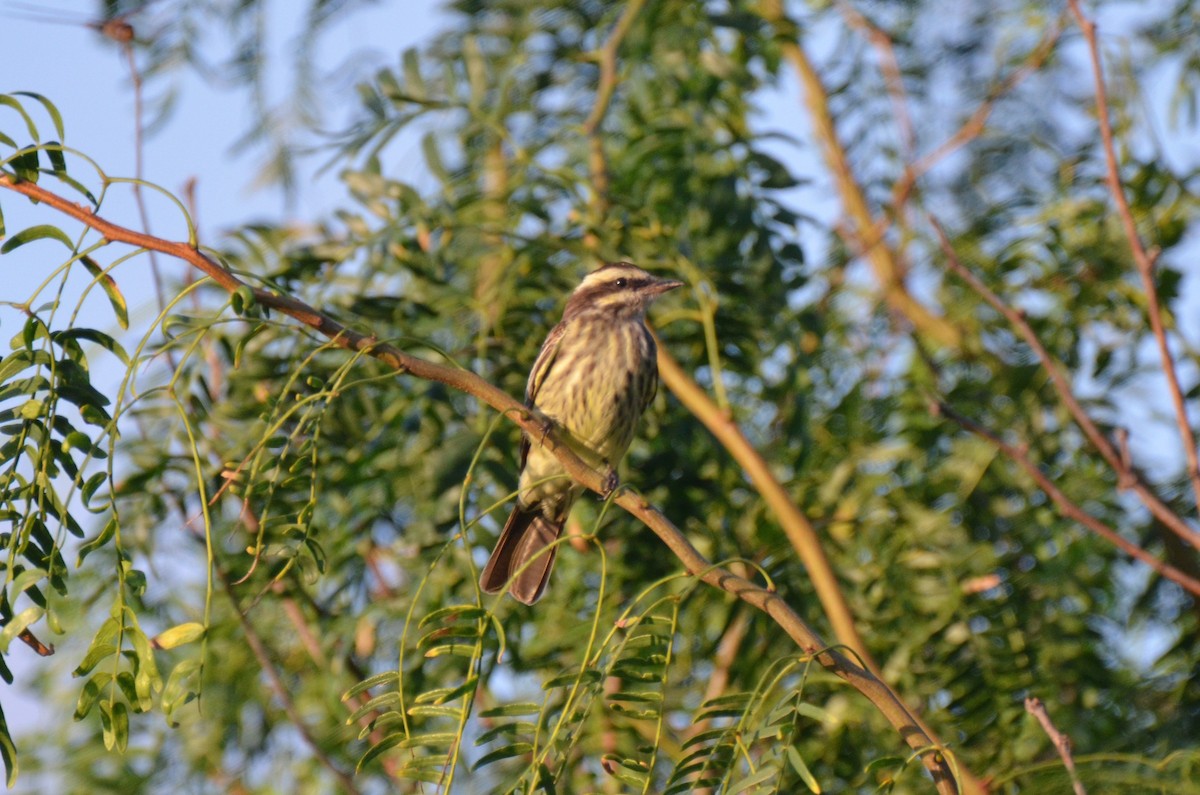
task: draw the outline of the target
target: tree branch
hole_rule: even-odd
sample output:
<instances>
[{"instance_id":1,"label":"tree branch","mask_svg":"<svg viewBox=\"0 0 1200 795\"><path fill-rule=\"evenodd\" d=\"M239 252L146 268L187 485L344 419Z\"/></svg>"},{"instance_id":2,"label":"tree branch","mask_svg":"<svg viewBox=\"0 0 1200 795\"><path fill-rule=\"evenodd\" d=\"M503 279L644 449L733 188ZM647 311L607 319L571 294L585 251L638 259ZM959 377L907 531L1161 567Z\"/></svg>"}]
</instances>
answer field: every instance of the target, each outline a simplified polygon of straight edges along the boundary
<instances>
[{"instance_id":1,"label":"tree branch","mask_svg":"<svg viewBox=\"0 0 1200 795\"><path fill-rule=\"evenodd\" d=\"M1063 515L1083 525L1132 557L1148 565L1162 576L1176 583L1195 596L1200 597L1200 582L1175 567L1161 561L1140 547L1126 540L1110 527L1082 509L1061 491L1054 483L1029 457L1024 450L1002 440L998 435L960 414L947 404L938 402L931 405L934 415L948 417L965 429L987 440L996 446L1036 481L1039 487L1055 504Z\"/></svg>"},{"instance_id":2,"label":"tree branch","mask_svg":"<svg viewBox=\"0 0 1200 795\"><path fill-rule=\"evenodd\" d=\"M1024 703L1026 711L1037 719L1041 726L1056 748L1066 768L1071 779L1075 795L1087 795L1086 789L1078 776L1071 753L1072 745L1069 737L1057 730L1049 716L1042 701L1035 697L1027 697Z\"/></svg>"},{"instance_id":3,"label":"tree branch","mask_svg":"<svg viewBox=\"0 0 1200 795\"><path fill-rule=\"evenodd\" d=\"M508 417L556 456L572 479L597 493L603 493L603 476L589 467L564 444L553 430L547 434L539 421L508 394L470 372L429 362L375 338L347 328L326 314L293 297L250 286L190 244L163 240L123 227L98 216L90 208L74 203L36 184L0 174L0 187L20 193L86 224L111 242L120 242L178 257L204 272L217 284L229 292L249 289L260 304L295 319L348 350L364 352L397 371L448 386L471 395ZM641 496L622 489L613 501L648 526L682 563L686 570L713 587L726 591L768 615L792 639L803 652L864 695L897 730L907 745L920 755L939 792L948 795L959 792L943 742L922 728L898 696L880 679L836 648L832 648L776 594L708 562L675 525Z\"/></svg>"},{"instance_id":4,"label":"tree branch","mask_svg":"<svg viewBox=\"0 0 1200 795\"><path fill-rule=\"evenodd\" d=\"M583 131L588 140L589 154L589 168L593 191L593 207L596 211L596 221L600 220L606 208L609 182L606 161L603 150L603 143L599 130L611 104L618 83L617 60L620 46L645 3L645 0L629 0L614 28L597 55L600 72L600 78L595 102L583 125Z\"/></svg>"},{"instance_id":5,"label":"tree branch","mask_svg":"<svg viewBox=\"0 0 1200 795\"><path fill-rule=\"evenodd\" d=\"M836 638L842 643L854 649L878 676L878 668L857 630L852 613L815 529L771 472L768 464L742 433L738 425L723 412L685 371L660 342L658 346L658 369L662 381L680 401L712 434L742 468L771 510L806 569Z\"/></svg>"},{"instance_id":6,"label":"tree branch","mask_svg":"<svg viewBox=\"0 0 1200 795\"><path fill-rule=\"evenodd\" d=\"M1118 477L1118 483L1127 483L1156 518L1195 548L1200 548L1200 533L1194 530L1177 514L1159 498L1114 447L1112 443L1099 429L1074 395L1071 382L1046 349L1023 314L1007 304L960 261L946 234L936 219L930 216L929 221L936 233L947 262L951 269L1012 325L1034 352L1049 376L1061 401L1092 444L1105 459Z\"/></svg>"},{"instance_id":7,"label":"tree branch","mask_svg":"<svg viewBox=\"0 0 1200 795\"><path fill-rule=\"evenodd\" d=\"M1106 87L1096 34L1096 24L1085 17L1077 0L1069 0L1069 7L1087 42L1095 87L1096 107L1107 171L1107 180L1147 297L1150 324L1159 349L1163 372L1166 377L1186 458L1188 475L1198 513L1200 513L1200 457L1173 359L1169 349L1154 277L1155 255L1148 252L1138 233L1136 223L1121 182L1108 107Z\"/></svg>"},{"instance_id":8,"label":"tree branch","mask_svg":"<svg viewBox=\"0 0 1200 795\"><path fill-rule=\"evenodd\" d=\"M958 329L944 318L934 314L910 294L903 281L902 268L894 251L880 238L873 234L877 226L866 197L851 168L848 155L839 138L829 105L827 92L814 66L796 39L795 26L785 15L781 0L765 0L759 13L776 28L780 37L784 56L792 65L804 88L806 103L814 129L842 200L842 204L851 224L854 236L859 242L860 253L871 266L885 300L894 312L907 319L918 332L944 346L956 348L961 344L961 335Z\"/></svg>"},{"instance_id":9,"label":"tree branch","mask_svg":"<svg viewBox=\"0 0 1200 795\"><path fill-rule=\"evenodd\" d=\"M358 795L359 791L354 783L352 775L340 769L330 756L322 748L301 717L289 692L265 645L247 616L242 610L233 592L233 587L226 572L217 567L217 573L225 592L240 623L249 648L269 681L289 720L293 724L320 764L336 778L343 792Z\"/></svg>"}]
</instances>

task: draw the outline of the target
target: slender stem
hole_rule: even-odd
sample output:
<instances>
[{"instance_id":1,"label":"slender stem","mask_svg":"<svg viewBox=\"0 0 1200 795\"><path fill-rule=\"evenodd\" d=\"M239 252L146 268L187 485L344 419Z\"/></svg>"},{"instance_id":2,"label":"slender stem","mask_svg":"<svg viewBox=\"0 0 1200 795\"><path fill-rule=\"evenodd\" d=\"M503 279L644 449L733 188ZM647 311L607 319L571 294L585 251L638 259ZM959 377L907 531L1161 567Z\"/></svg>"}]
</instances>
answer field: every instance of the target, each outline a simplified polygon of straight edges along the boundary
<instances>
[{"instance_id":1,"label":"slender stem","mask_svg":"<svg viewBox=\"0 0 1200 795\"><path fill-rule=\"evenodd\" d=\"M1095 448L1105 459L1118 477L1118 483L1127 483L1156 518L1194 547L1200 548L1200 534L1161 500L1100 430L1076 398L1070 380L1044 346L1023 314L1007 304L962 263L953 248L948 237L936 219L930 217L929 221L936 233L949 267L989 304L1008 320L1034 352L1049 376L1060 400Z\"/></svg>"},{"instance_id":2,"label":"slender stem","mask_svg":"<svg viewBox=\"0 0 1200 795\"><path fill-rule=\"evenodd\" d=\"M474 396L509 418L554 455L572 479L598 494L604 494L604 476L587 465L553 431L549 432L515 398L468 371L440 365L409 354L372 336L349 329L326 314L293 297L250 286L190 244L156 238L119 225L95 215L91 209L68 200L36 184L0 175L0 186L36 200L91 227L107 240L155 250L187 261L229 292L250 290L260 305L287 315L332 340L338 347L364 352L398 372L441 383ZM679 529L641 496L623 490L612 500L651 529L693 575L709 585L729 593L767 614L806 654L864 695L900 734L907 746L919 753L939 792L948 795L960 792L943 742L921 726L895 692L872 672L836 648L831 648L779 595L712 564L701 555Z\"/></svg>"},{"instance_id":3,"label":"slender stem","mask_svg":"<svg viewBox=\"0 0 1200 795\"><path fill-rule=\"evenodd\" d=\"M987 440L996 446L1036 481L1039 487L1056 504L1063 515L1083 525L1132 557L1148 565L1162 576L1173 581L1195 596L1200 596L1200 582L1175 567L1161 561L1140 547L1128 541L1113 529L1082 509L1062 492L1055 484L1029 457L1022 448L1005 442L996 434L962 415L944 403L937 403L932 407L935 414L949 418L965 429Z\"/></svg>"},{"instance_id":4,"label":"slender stem","mask_svg":"<svg viewBox=\"0 0 1200 795\"><path fill-rule=\"evenodd\" d=\"M247 616L238 604L227 573L218 568L217 572L239 622L248 646L268 679L289 720L293 724L320 764L326 768L338 781L342 791L356 795L360 792L354 783L352 776L339 768L333 760L321 747L303 720L296 707L288 688L271 658L266 646Z\"/></svg>"},{"instance_id":5,"label":"slender stem","mask_svg":"<svg viewBox=\"0 0 1200 795\"><path fill-rule=\"evenodd\" d=\"M1156 255L1148 251L1140 237L1133 214L1121 182L1109 112L1106 87L1096 33L1096 25L1083 14L1078 0L1069 0L1069 7L1087 42L1095 87L1096 107L1107 171L1107 180L1147 297L1149 320L1159 351L1187 461L1187 471L1198 513L1200 515L1200 454L1197 449L1197 442L1188 417L1184 396L1168 344L1154 274Z\"/></svg>"},{"instance_id":6,"label":"slender stem","mask_svg":"<svg viewBox=\"0 0 1200 795\"><path fill-rule=\"evenodd\" d=\"M592 184L592 204L595 215L594 222L599 223L607 209L607 199L609 179L600 128L611 104L618 82L617 59L621 43L628 34L636 18L645 4L645 0L629 0L609 37L601 48L597 56L600 71L600 75L595 102L583 125L583 131L588 140L589 156L589 168Z\"/></svg>"},{"instance_id":7,"label":"slender stem","mask_svg":"<svg viewBox=\"0 0 1200 795\"><path fill-rule=\"evenodd\" d=\"M785 16L782 0L763 0L760 14L777 29L784 57L796 72L803 87L805 102L817 138L841 199L853 236L858 242L859 255L870 265L885 301L896 314L906 319L916 330L944 347L957 348L961 343L961 333L955 326L916 300L904 284L903 267L896 252L880 237L874 234L877 224L864 191L851 166L849 156L838 135L827 92L814 65L796 39L798 34L794 23Z\"/></svg>"},{"instance_id":8,"label":"slender stem","mask_svg":"<svg viewBox=\"0 0 1200 795\"><path fill-rule=\"evenodd\" d=\"M1072 744L1070 738L1056 728L1048 714L1042 701L1035 697L1026 697L1024 704L1027 712L1035 717L1056 748L1071 779L1075 795L1087 795L1086 789L1078 776L1072 754Z\"/></svg>"}]
</instances>

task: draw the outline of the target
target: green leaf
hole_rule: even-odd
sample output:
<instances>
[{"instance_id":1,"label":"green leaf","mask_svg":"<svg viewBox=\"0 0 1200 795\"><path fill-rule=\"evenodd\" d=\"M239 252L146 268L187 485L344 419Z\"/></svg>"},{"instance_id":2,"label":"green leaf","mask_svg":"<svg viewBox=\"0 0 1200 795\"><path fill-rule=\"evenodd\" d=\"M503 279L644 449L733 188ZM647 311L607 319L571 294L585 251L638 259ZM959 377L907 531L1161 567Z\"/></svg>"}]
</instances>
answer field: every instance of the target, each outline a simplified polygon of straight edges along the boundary
<instances>
[{"instance_id":1,"label":"green leaf","mask_svg":"<svg viewBox=\"0 0 1200 795\"><path fill-rule=\"evenodd\" d=\"M0 708L0 752L6 771L6 786L11 789L15 787L19 770L17 749L11 735L3 710Z\"/></svg>"},{"instance_id":2,"label":"green leaf","mask_svg":"<svg viewBox=\"0 0 1200 795\"><path fill-rule=\"evenodd\" d=\"M162 681L158 670L154 652L149 639L133 620L126 630L126 635L129 639L134 649L138 662L135 673L135 679L140 711L148 711L151 704L151 692L160 692L162 688Z\"/></svg>"},{"instance_id":3,"label":"green leaf","mask_svg":"<svg viewBox=\"0 0 1200 795\"><path fill-rule=\"evenodd\" d=\"M530 753L533 749L532 744L527 742L519 742L513 744L501 747L481 757L473 766L472 770L478 770L488 765L501 760L523 755Z\"/></svg>"},{"instance_id":4,"label":"green leaf","mask_svg":"<svg viewBox=\"0 0 1200 795\"><path fill-rule=\"evenodd\" d=\"M730 784L728 790L729 793L739 793L744 792L775 778L779 775L779 770L772 764L762 764L755 772L736 781Z\"/></svg>"},{"instance_id":5,"label":"green leaf","mask_svg":"<svg viewBox=\"0 0 1200 795\"><path fill-rule=\"evenodd\" d=\"M129 730L129 724L128 709L124 702L117 701L112 705L111 726L111 731L113 742L117 751L123 754L127 749Z\"/></svg>"},{"instance_id":6,"label":"green leaf","mask_svg":"<svg viewBox=\"0 0 1200 795\"><path fill-rule=\"evenodd\" d=\"M60 113L56 106L46 97L37 93L26 91L15 91L12 96L23 96L32 98L40 103L50 117L54 125L57 137L61 140L65 138L63 121ZM36 132L31 132L32 136L36 138ZM30 119L26 117L28 122L32 123Z\"/></svg>"},{"instance_id":7,"label":"green leaf","mask_svg":"<svg viewBox=\"0 0 1200 795\"><path fill-rule=\"evenodd\" d=\"M372 698L365 702L348 717L345 721L347 725L353 724L370 713L383 710L389 710L399 706L401 702L401 694L396 691L389 691Z\"/></svg>"},{"instance_id":8,"label":"green leaf","mask_svg":"<svg viewBox=\"0 0 1200 795\"><path fill-rule=\"evenodd\" d=\"M14 92L14 95L0 94L0 105L4 105L12 108L22 117L25 122L28 133L31 139L35 141L39 139L37 127L34 123L32 118L19 101L12 97L20 92Z\"/></svg>"},{"instance_id":9,"label":"green leaf","mask_svg":"<svg viewBox=\"0 0 1200 795\"><path fill-rule=\"evenodd\" d=\"M596 669L589 668L557 676L545 681L542 685L543 691L561 687L573 686L577 680L582 685L594 685L604 679L604 674Z\"/></svg>"},{"instance_id":10,"label":"green leaf","mask_svg":"<svg viewBox=\"0 0 1200 795\"><path fill-rule=\"evenodd\" d=\"M96 634L83 660L73 673L76 677L88 674L102 660L117 652L115 642L122 625L114 617L105 620Z\"/></svg>"},{"instance_id":11,"label":"green leaf","mask_svg":"<svg viewBox=\"0 0 1200 795\"><path fill-rule=\"evenodd\" d=\"M342 695L341 700L346 701L358 695L376 687L383 686L393 686L399 684L399 673L396 671L387 671L373 676L366 679L353 686Z\"/></svg>"},{"instance_id":12,"label":"green leaf","mask_svg":"<svg viewBox=\"0 0 1200 795\"><path fill-rule=\"evenodd\" d=\"M73 250L74 245L62 230L52 225L46 224L27 228L17 233L0 245L0 254L7 254L25 244L42 239L51 239L59 241L69 250Z\"/></svg>"},{"instance_id":13,"label":"green leaf","mask_svg":"<svg viewBox=\"0 0 1200 795\"><path fill-rule=\"evenodd\" d=\"M407 715L414 717L441 717L458 718L462 709L458 707L453 707L429 705L415 705L407 709Z\"/></svg>"},{"instance_id":14,"label":"green leaf","mask_svg":"<svg viewBox=\"0 0 1200 795\"><path fill-rule=\"evenodd\" d=\"M12 617L0 632L0 653L7 653L12 640L43 616L44 608L36 605L27 608Z\"/></svg>"},{"instance_id":15,"label":"green leaf","mask_svg":"<svg viewBox=\"0 0 1200 795\"><path fill-rule=\"evenodd\" d=\"M53 359L48 352L39 350L33 351L21 349L16 351L10 355L0 360L0 384L7 382L15 375L32 366L47 367L52 365Z\"/></svg>"},{"instance_id":16,"label":"green leaf","mask_svg":"<svg viewBox=\"0 0 1200 795\"><path fill-rule=\"evenodd\" d=\"M542 709L541 705L531 702L516 702L509 704L484 710L479 713L479 717L484 718L516 717L520 716L537 715L541 713Z\"/></svg>"},{"instance_id":17,"label":"green leaf","mask_svg":"<svg viewBox=\"0 0 1200 795\"><path fill-rule=\"evenodd\" d=\"M199 688L199 675L202 668L201 659L188 659L180 662L172 671L168 678L162 694L162 705L163 711L168 720L172 722L172 714L197 697Z\"/></svg>"},{"instance_id":18,"label":"green leaf","mask_svg":"<svg viewBox=\"0 0 1200 795\"><path fill-rule=\"evenodd\" d=\"M395 747L407 738L401 733L396 733L387 736L373 745L363 755L359 760L356 766L356 772L361 772L365 766L387 751Z\"/></svg>"},{"instance_id":19,"label":"green leaf","mask_svg":"<svg viewBox=\"0 0 1200 795\"><path fill-rule=\"evenodd\" d=\"M88 715L102 693L105 686L109 685L113 680L111 672L99 672L90 677L82 689L78 698L73 718L76 722L82 720Z\"/></svg>"},{"instance_id":20,"label":"green leaf","mask_svg":"<svg viewBox=\"0 0 1200 795\"><path fill-rule=\"evenodd\" d=\"M487 744L500 735L518 736L522 734L531 735L537 730L536 724L526 721L514 721L499 724L481 733L475 740L475 745L479 746Z\"/></svg>"},{"instance_id":21,"label":"green leaf","mask_svg":"<svg viewBox=\"0 0 1200 795\"><path fill-rule=\"evenodd\" d=\"M118 322L122 329L128 329L128 311L126 302L114 279L96 262L91 257L83 256L80 261L92 276L94 281L98 281L109 299L112 306Z\"/></svg>"},{"instance_id":22,"label":"green leaf","mask_svg":"<svg viewBox=\"0 0 1200 795\"><path fill-rule=\"evenodd\" d=\"M77 568L82 566L84 560L88 555L107 544L115 535L118 525L115 513L110 518L98 535L80 546L77 561ZM102 476L101 483L107 477L105 473L98 473ZM89 479L89 484L93 481Z\"/></svg>"},{"instance_id":23,"label":"green leaf","mask_svg":"<svg viewBox=\"0 0 1200 795\"><path fill-rule=\"evenodd\" d=\"M796 748L789 745L786 749L786 754L790 765L812 793L819 795L822 791L819 783L813 775Z\"/></svg>"},{"instance_id":24,"label":"green leaf","mask_svg":"<svg viewBox=\"0 0 1200 795\"><path fill-rule=\"evenodd\" d=\"M76 340L83 339L99 345L117 356L123 365L128 366L130 362L128 355L124 349L113 337L100 331L87 328L78 327L52 333L51 338L60 343L65 340Z\"/></svg>"},{"instance_id":25,"label":"green leaf","mask_svg":"<svg viewBox=\"0 0 1200 795\"><path fill-rule=\"evenodd\" d=\"M166 650L173 649L181 645L194 642L205 635L205 625L195 622L189 622L177 625L159 634L152 640L151 645L155 648Z\"/></svg>"},{"instance_id":26,"label":"green leaf","mask_svg":"<svg viewBox=\"0 0 1200 795\"><path fill-rule=\"evenodd\" d=\"M23 571L13 579L9 587L9 598L10 600L48 576L47 570L39 568L33 568Z\"/></svg>"},{"instance_id":27,"label":"green leaf","mask_svg":"<svg viewBox=\"0 0 1200 795\"><path fill-rule=\"evenodd\" d=\"M470 677L466 682L454 688L441 688L424 693L417 697L416 703L422 703L422 700L428 697L433 703L439 705L449 703L474 692L478 684L478 677Z\"/></svg>"},{"instance_id":28,"label":"green leaf","mask_svg":"<svg viewBox=\"0 0 1200 795\"><path fill-rule=\"evenodd\" d=\"M432 611L420 620L418 627L423 628L431 623L440 622L449 623L448 618L455 622L462 621L473 621L487 616L487 611L476 606L462 604L464 605L452 605Z\"/></svg>"}]
</instances>

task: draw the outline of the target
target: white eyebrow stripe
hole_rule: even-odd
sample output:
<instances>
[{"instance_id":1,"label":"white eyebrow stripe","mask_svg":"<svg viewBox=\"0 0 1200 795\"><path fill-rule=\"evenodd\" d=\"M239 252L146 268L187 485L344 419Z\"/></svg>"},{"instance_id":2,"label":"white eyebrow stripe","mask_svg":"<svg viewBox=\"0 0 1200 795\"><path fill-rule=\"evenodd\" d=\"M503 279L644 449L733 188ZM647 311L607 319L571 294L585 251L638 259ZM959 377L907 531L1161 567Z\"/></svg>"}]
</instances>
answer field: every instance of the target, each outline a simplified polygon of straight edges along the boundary
<instances>
[{"instance_id":1,"label":"white eyebrow stripe","mask_svg":"<svg viewBox=\"0 0 1200 795\"><path fill-rule=\"evenodd\" d=\"M576 292L611 283L619 278L634 279L646 279L651 278L647 272L635 267L614 267L610 266L593 272L587 275L576 290Z\"/></svg>"}]
</instances>

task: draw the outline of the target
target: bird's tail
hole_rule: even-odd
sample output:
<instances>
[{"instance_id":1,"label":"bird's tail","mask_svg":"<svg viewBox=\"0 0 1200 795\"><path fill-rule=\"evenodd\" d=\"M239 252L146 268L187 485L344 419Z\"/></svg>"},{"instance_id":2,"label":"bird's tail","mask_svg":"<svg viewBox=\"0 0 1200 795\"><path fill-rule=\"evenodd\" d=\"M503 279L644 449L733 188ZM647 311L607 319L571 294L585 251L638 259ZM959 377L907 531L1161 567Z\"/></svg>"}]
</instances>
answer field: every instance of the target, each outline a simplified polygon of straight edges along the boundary
<instances>
[{"instance_id":1,"label":"bird's tail","mask_svg":"<svg viewBox=\"0 0 1200 795\"><path fill-rule=\"evenodd\" d=\"M565 519L555 520L548 519L538 510L527 512L516 506L508 519L481 576L481 587L484 592L497 593L512 579L509 593L520 602L530 605L540 598L550 575L557 552L557 546L545 549L561 535Z\"/></svg>"}]
</instances>

